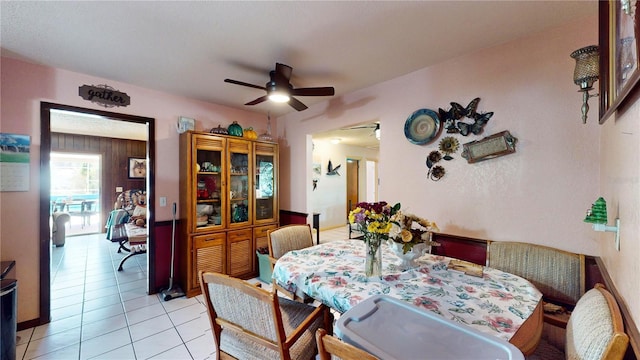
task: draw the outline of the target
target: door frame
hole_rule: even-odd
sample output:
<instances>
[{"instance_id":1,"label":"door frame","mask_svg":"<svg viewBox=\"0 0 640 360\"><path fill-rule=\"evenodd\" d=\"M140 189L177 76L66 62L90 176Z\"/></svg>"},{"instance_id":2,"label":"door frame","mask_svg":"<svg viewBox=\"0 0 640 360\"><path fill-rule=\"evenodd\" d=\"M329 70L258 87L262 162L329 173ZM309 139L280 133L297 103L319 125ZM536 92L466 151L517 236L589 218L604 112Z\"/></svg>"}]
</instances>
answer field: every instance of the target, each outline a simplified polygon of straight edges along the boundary
<instances>
[{"instance_id":1,"label":"door frame","mask_svg":"<svg viewBox=\"0 0 640 360\"><path fill-rule=\"evenodd\" d=\"M39 203L40 211L39 221L40 255L40 274L39 323L44 324L50 322L51 301L50 236L49 214L50 202L50 163L51 141L51 110L62 110L99 116L109 119L145 124L147 128L147 139L146 154L148 161L148 168L146 180L147 202L148 209L155 209L155 197L153 193L155 189L155 119L151 118L72 106L45 102L40 103L40 127L41 131L40 148L40 199ZM148 216L148 232L147 255L147 293L152 294L155 290L151 283L156 276L155 238L153 228L155 221L154 211L149 211Z\"/></svg>"},{"instance_id":2,"label":"door frame","mask_svg":"<svg viewBox=\"0 0 640 360\"><path fill-rule=\"evenodd\" d=\"M346 198L347 218L350 211L353 210L350 205L354 207L359 203L361 198L360 193L360 163L361 159L358 157L351 157L347 156L346 159ZM356 201L353 205L349 203L350 197L350 189L353 188L355 182L355 193ZM355 174L355 179L351 177ZM355 166L355 172L353 168L353 167Z\"/></svg>"}]
</instances>

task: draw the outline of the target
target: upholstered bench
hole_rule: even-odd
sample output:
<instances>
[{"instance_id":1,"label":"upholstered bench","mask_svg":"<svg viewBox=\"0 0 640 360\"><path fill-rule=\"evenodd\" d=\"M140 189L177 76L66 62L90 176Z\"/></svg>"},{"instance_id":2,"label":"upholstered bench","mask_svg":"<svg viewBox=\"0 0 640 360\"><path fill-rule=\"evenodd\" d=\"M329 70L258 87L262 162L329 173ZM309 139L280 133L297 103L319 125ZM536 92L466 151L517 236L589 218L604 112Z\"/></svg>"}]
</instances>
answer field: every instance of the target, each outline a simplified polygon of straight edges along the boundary
<instances>
[{"instance_id":1,"label":"upholstered bench","mask_svg":"<svg viewBox=\"0 0 640 360\"><path fill-rule=\"evenodd\" d=\"M558 348L563 349L566 336L565 329L570 315L570 311L585 292L585 258L583 254L577 254L550 247L534 244L518 242L505 242L489 241L487 245L487 266L518 275L528 280L542 292L545 303L543 338Z\"/></svg>"},{"instance_id":2,"label":"upholstered bench","mask_svg":"<svg viewBox=\"0 0 640 360\"><path fill-rule=\"evenodd\" d=\"M574 306L585 291L585 258L583 254L578 254L540 245L518 242L504 242L490 241L487 246L487 266L517 275L527 279L537 287L548 301L556 302Z\"/></svg>"}]
</instances>

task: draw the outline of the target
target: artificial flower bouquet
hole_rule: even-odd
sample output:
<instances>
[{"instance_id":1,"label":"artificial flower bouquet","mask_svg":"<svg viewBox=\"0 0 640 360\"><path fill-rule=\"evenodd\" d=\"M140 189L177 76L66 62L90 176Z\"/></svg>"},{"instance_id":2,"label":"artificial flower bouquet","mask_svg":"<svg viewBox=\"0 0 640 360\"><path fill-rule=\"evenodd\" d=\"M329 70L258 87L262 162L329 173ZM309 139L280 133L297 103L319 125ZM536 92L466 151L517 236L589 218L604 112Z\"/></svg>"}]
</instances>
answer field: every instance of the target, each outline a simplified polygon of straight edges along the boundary
<instances>
[{"instance_id":1,"label":"artificial flower bouquet","mask_svg":"<svg viewBox=\"0 0 640 360\"><path fill-rule=\"evenodd\" d=\"M439 245L439 244L431 240L431 233L439 231L436 223L412 214L405 214L398 210L390 218L391 228L388 234L388 238L395 242L403 245L403 253L407 253L417 244L424 243L428 246Z\"/></svg>"}]
</instances>

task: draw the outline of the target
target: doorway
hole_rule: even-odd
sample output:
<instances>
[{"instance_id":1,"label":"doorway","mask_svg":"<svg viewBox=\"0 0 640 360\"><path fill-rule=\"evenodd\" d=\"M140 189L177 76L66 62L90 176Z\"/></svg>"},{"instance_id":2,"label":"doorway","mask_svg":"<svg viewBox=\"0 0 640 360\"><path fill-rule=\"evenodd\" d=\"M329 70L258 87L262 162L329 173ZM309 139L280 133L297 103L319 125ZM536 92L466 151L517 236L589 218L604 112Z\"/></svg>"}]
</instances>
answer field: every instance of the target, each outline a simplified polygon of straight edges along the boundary
<instances>
[{"instance_id":1,"label":"doorway","mask_svg":"<svg viewBox=\"0 0 640 360\"><path fill-rule=\"evenodd\" d=\"M82 235L102 232L101 227L104 217L101 210L101 180L102 170L100 154L90 154L66 152L51 152L50 166L51 174L51 212L67 212L70 216L70 220L66 225L66 236Z\"/></svg>"},{"instance_id":2,"label":"doorway","mask_svg":"<svg viewBox=\"0 0 640 360\"><path fill-rule=\"evenodd\" d=\"M359 160L355 159L347 158L347 164L346 179L347 189L346 191L347 209L345 217L348 219L349 212L354 209L359 202Z\"/></svg>"},{"instance_id":3,"label":"doorway","mask_svg":"<svg viewBox=\"0 0 640 360\"><path fill-rule=\"evenodd\" d=\"M51 280L50 265L51 249L49 211L51 204L52 187L51 176L51 160L52 138L51 125L52 113L63 112L79 113L99 120L103 127L110 128L116 122L143 124L146 128L146 143L147 177L143 180L147 194L147 206L151 209L155 208L155 202L153 194L155 186L154 166L155 162L155 128L154 119L111 112L43 102L40 107L41 112L40 181L40 217L39 221L40 255L40 297L39 302L40 324L50 323L51 301ZM151 283L156 276L154 232L149 230L147 249L147 294L156 292ZM154 211L150 211L148 215L148 223L151 230L155 221ZM105 201L101 201L101 213L110 208ZM103 185L108 175L101 177ZM109 159L103 159L106 165ZM74 144L70 144L70 149L73 149ZM109 173L106 168L102 173Z\"/></svg>"}]
</instances>

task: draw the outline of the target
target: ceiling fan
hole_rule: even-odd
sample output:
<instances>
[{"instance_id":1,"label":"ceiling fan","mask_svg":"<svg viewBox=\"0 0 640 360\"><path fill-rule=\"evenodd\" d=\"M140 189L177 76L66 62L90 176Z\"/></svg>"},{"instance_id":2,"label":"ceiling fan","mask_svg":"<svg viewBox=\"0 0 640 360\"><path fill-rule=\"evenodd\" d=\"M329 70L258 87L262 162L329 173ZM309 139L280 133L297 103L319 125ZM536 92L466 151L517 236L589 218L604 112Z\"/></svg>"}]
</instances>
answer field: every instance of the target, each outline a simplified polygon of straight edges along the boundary
<instances>
[{"instance_id":1,"label":"ceiling fan","mask_svg":"<svg viewBox=\"0 0 640 360\"><path fill-rule=\"evenodd\" d=\"M269 100L276 102L286 102L291 106L298 111L307 110L307 106L292 96L332 96L336 93L333 87L322 87L294 88L289 81L292 73L292 67L277 62L275 69L270 71L270 81L263 86L254 85L244 82L231 79L225 79L224 81L229 83L264 90L268 93L267 94L245 104L246 105L255 105L263 102Z\"/></svg>"},{"instance_id":2,"label":"ceiling fan","mask_svg":"<svg viewBox=\"0 0 640 360\"><path fill-rule=\"evenodd\" d=\"M379 141L380 137L380 123L374 123L370 124L359 126L344 128L341 130L347 130L366 129L373 129L372 133L368 136L375 136Z\"/></svg>"}]
</instances>

